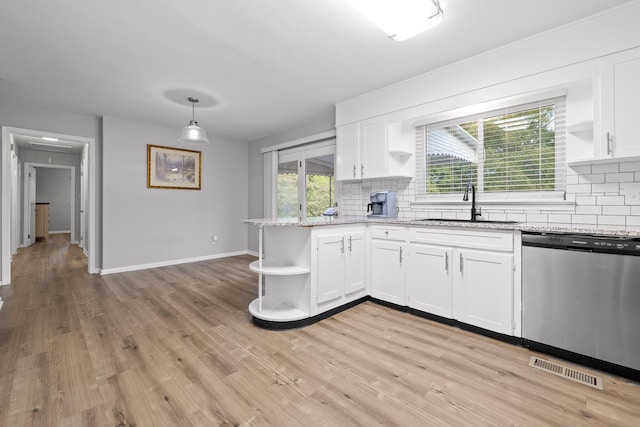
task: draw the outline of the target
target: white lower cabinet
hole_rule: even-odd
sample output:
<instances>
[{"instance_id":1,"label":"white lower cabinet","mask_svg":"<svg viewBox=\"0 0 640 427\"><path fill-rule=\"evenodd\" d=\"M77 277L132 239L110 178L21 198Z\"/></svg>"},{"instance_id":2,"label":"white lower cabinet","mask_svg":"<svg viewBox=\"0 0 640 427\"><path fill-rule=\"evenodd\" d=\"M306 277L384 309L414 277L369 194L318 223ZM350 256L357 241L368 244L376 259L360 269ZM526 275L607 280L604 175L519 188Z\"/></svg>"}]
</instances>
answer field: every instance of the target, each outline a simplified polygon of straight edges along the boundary
<instances>
[{"instance_id":1,"label":"white lower cabinet","mask_svg":"<svg viewBox=\"0 0 640 427\"><path fill-rule=\"evenodd\" d=\"M313 280L315 284L316 296L316 304L321 305L333 301L341 302L343 298L366 290L366 234L364 230L344 231L336 230L319 232L316 238L315 258L313 263L315 267Z\"/></svg>"},{"instance_id":2,"label":"white lower cabinet","mask_svg":"<svg viewBox=\"0 0 640 427\"><path fill-rule=\"evenodd\" d=\"M412 243L408 246L407 273L407 280L408 306L417 310L452 319L452 306L453 292L452 287L453 249L444 247Z\"/></svg>"},{"instance_id":3,"label":"white lower cabinet","mask_svg":"<svg viewBox=\"0 0 640 427\"><path fill-rule=\"evenodd\" d=\"M366 280L367 276L366 271L366 234L363 230L362 232L353 232L345 234L344 271L344 293L347 295L367 289L366 288Z\"/></svg>"},{"instance_id":4,"label":"white lower cabinet","mask_svg":"<svg viewBox=\"0 0 640 427\"><path fill-rule=\"evenodd\" d=\"M385 240L379 240L373 239L371 245L371 296L384 301L400 305L406 305L406 294L405 271L403 255L404 247L404 242Z\"/></svg>"},{"instance_id":5,"label":"white lower cabinet","mask_svg":"<svg viewBox=\"0 0 640 427\"><path fill-rule=\"evenodd\" d=\"M513 232L482 231L461 229L456 230L416 228L409 231L409 238L406 281L408 306L424 312L448 318L496 332L510 335L514 333L513 325L514 315L513 295L514 275ZM445 241L453 246L444 246Z\"/></svg>"},{"instance_id":6,"label":"white lower cabinet","mask_svg":"<svg viewBox=\"0 0 640 427\"><path fill-rule=\"evenodd\" d=\"M455 255L455 265L453 287L454 298L453 313L456 320L496 332L510 335L513 331L513 315L512 311L513 291L513 254L507 254L473 250L457 249Z\"/></svg>"}]
</instances>

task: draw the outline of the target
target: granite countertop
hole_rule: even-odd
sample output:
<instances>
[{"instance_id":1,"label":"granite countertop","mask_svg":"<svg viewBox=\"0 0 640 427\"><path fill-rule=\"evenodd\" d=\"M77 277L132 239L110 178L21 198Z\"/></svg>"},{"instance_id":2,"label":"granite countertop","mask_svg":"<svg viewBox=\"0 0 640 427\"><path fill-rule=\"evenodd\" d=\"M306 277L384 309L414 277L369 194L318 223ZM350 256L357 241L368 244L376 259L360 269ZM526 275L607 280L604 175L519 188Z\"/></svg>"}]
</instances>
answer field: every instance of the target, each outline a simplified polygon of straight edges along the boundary
<instances>
[{"instance_id":1,"label":"granite countertop","mask_svg":"<svg viewBox=\"0 0 640 427\"><path fill-rule=\"evenodd\" d=\"M297 219L269 219L261 218L243 220L245 224L258 226L297 227L311 227L353 224L388 224L432 227L469 228L501 230L515 230L527 232L570 233L577 233L610 236L616 236L636 238L640 237L640 231L614 230L603 230L577 227L533 226L522 223L501 223L481 221L473 222L461 222L442 220L435 220L423 221L415 219L381 218L355 217L323 217L301 221Z\"/></svg>"}]
</instances>

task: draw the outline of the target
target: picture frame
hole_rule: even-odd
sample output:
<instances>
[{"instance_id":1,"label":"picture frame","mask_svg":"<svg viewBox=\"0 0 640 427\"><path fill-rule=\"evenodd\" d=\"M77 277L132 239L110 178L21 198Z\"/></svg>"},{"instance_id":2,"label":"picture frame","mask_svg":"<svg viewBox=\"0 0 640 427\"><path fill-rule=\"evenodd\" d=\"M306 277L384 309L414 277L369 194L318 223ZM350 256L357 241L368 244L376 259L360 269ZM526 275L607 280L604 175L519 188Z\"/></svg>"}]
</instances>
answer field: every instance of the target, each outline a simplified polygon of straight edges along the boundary
<instances>
[{"instance_id":1,"label":"picture frame","mask_svg":"<svg viewBox=\"0 0 640 427\"><path fill-rule=\"evenodd\" d=\"M190 150L178 148L160 146L147 144L147 188L201 190L201 174L202 156L200 151Z\"/></svg>"}]
</instances>

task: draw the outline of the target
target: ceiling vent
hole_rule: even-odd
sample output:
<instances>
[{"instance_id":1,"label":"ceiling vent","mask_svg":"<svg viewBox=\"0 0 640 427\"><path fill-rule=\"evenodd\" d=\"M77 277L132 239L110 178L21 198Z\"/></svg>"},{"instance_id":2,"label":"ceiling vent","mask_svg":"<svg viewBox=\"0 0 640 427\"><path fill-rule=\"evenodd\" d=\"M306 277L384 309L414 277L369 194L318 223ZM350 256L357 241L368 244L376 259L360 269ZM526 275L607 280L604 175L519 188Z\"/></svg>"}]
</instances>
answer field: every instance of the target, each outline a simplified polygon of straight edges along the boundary
<instances>
[{"instance_id":1,"label":"ceiling vent","mask_svg":"<svg viewBox=\"0 0 640 427\"><path fill-rule=\"evenodd\" d=\"M52 144L30 142L30 146L33 150L53 152L62 153L71 153L72 148L68 146Z\"/></svg>"}]
</instances>

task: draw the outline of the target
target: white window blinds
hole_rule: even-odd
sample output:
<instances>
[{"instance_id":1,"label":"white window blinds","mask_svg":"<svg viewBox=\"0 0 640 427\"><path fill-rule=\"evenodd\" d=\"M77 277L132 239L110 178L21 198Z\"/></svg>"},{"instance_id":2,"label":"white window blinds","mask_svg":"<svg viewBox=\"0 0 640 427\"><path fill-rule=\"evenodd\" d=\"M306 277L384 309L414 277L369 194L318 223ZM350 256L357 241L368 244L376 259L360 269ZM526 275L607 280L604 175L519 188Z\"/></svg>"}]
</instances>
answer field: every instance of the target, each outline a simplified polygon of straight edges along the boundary
<instances>
[{"instance_id":1,"label":"white window blinds","mask_svg":"<svg viewBox=\"0 0 640 427\"><path fill-rule=\"evenodd\" d=\"M565 125L565 106L564 97L560 97L501 109L417 127L416 132L418 155L421 163L417 178L417 196L424 196L441 193L462 193L467 182L472 181L478 190L485 193L520 193L563 192L566 184Z\"/></svg>"}]
</instances>

